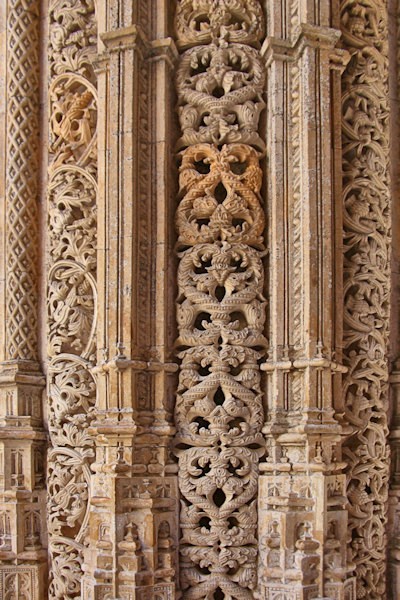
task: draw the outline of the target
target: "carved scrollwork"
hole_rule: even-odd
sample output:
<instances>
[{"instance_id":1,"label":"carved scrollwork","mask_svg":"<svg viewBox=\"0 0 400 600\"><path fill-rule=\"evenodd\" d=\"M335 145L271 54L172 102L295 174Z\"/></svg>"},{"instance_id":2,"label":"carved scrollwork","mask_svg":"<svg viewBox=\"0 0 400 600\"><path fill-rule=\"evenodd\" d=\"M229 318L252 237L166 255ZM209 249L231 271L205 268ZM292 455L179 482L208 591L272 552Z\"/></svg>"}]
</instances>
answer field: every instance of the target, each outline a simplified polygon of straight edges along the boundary
<instances>
[{"instance_id":1,"label":"carved scrollwork","mask_svg":"<svg viewBox=\"0 0 400 600\"><path fill-rule=\"evenodd\" d=\"M92 275L88 273L79 265L71 261L63 261L56 264L49 273L51 280L48 295L48 325L49 329L48 348L49 356L56 356L59 352L75 354L89 358L93 356L96 318L96 284Z\"/></svg>"},{"instance_id":2,"label":"carved scrollwork","mask_svg":"<svg viewBox=\"0 0 400 600\"><path fill-rule=\"evenodd\" d=\"M228 1L183 1L178 4L177 18L178 42L182 48L195 46L183 53L177 79L182 137L177 145L183 148L179 179L180 202L176 214L179 253L177 315L179 335L176 343L181 364L175 411L176 428L175 453L179 462L179 485L182 496L181 521L181 584L185 597L195 599L230 598L251 600L257 577L256 500L258 484L258 464L264 445L261 429L264 421L259 363L266 351L267 341L263 335L266 307L264 295L263 240L265 217L260 198L262 179L259 150L264 147L257 130L259 117L264 105L262 97L265 75L259 53L245 44L259 42L263 26L261 7L257 2Z\"/></svg>"},{"instance_id":3,"label":"carved scrollwork","mask_svg":"<svg viewBox=\"0 0 400 600\"><path fill-rule=\"evenodd\" d=\"M49 547L51 559L49 598L56 600L71 600L81 597L83 553L86 543L89 495L90 466L94 459L93 441L87 433L96 397L96 387L90 370L95 358L96 347L95 338L97 294L96 285L97 242L96 237L97 218L96 211L97 183L97 94L93 69L91 64L97 45L95 7L92 0L54 0L49 6L50 26L50 46L49 51L51 82L49 95L50 105L50 152L48 216L50 265L48 277L47 311L49 371L48 375L49 429L52 446L48 455L48 481Z\"/></svg>"},{"instance_id":4,"label":"carved scrollwork","mask_svg":"<svg viewBox=\"0 0 400 600\"><path fill-rule=\"evenodd\" d=\"M252 145L263 150L265 146L257 131L260 114L265 106L262 96L265 79L265 72L257 51L245 45L220 43L196 47L183 54L177 75L179 102L179 113L180 123L183 134L178 144L181 148L199 143L213 143L218 144L239 142Z\"/></svg>"},{"instance_id":5,"label":"carved scrollwork","mask_svg":"<svg viewBox=\"0 0 400 600\"><path fill-rule=\"evenodd\" d=\"M262 235L264 230L265 218L259 195L262 178L257 151L247 145L239 144L224 145L221 150L212 145L200 144L189 148L183 152L180 170L180 191L182 198L176 214L176 222L179 235L178 242L182 247L202 243L222 241L243 243L262 248Z\"/></svg>"},{"instance_id":6,"label":"carved scrollwork","mask_svg":"<svg viewBox=\"0 0 400 600\"><path fill-rule=\"evenodd\" d=\"M97 44L97 28L95 14L95 2L91 0L51 0L49 8L49 13L51 25L50 32L49 60L52 74L57 75L69 72L83 75L88 80L94 79L92 65L92 60Z\"/></svg>"},{"instance_id":7,"label":"carved scrollwork","mask_svg":"<svg viewBox=\"0 0 400 600\"><path fill-rule=\"evenodd\" d=\"M344 453L347 463L347 494L349 502L350 562L356 565L357 585L357 598L381 599L385 597L386 542L385 531L389 462L387 414L388 382L387 350L388 346L388 322L390 298L390 252L389 243L390 223L388 165L388 117L386 8L383 3L374 0L346 1L341 6L343 40L352 57L342 77L342 99L344 231L344 321L345 363L349 370L344 379L345 419L351 433L344 447Z\"/></svg>"},{"instance_id":8,"label":"carved scrollwork","mask_svg":"<svg viewBox=\"0 0 400 600\"><path fill-rule=\"evenodd\" d=\"M258 44L264 35L264 15L258 0L181 0L178 4L176 15L175 24L178 40L178 45L183 48L194 45L207 44L218 38L227 39L231 42L238 42L246 44Z\"/></svg>"},{"instance_id":9,"label":"carved scrollwork","mask_svg":"<svg viewBox=\"0 0 400 600\"><path fill-rule=\"evenodd\" d=\"M88 510L90 474L90 465L94 458L93 441L87 432L91 419L91 410L94 406L96 395L95 384L89 372L87 362L74 356L60 354L50 365L49 399L49 423L51 440L53 446L48 455L48 502L50 549L52 560L52 578L50 586L50 597L59 600L67 598L76 598L80 593L80 577L88 518Z\"/></svg>"}]
</instances>

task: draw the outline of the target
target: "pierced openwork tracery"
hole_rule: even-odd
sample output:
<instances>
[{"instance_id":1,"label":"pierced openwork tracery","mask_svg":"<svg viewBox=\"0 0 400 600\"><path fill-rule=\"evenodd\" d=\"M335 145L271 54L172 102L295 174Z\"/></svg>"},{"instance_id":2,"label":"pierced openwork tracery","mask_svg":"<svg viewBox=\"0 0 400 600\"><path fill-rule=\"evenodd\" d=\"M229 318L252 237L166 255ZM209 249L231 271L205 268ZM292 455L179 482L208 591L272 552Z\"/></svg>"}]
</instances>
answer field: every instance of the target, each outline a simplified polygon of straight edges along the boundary
<instances>
[{"instance_id":1,"label":"pierced openwork tracery","mask_svg":"<svg viewBox=\"0 0 400 600\"><path fill-rule=\"evenodd\" d=\"M49 93L50 109L51 161L49 169L48 204L48 250L50 265L48 275L47 310L49 373L48 378L50 449L48 457L48 485L49 541L51 560L49 597L55 600L70 600L81 597L82 562L87 533L90 467L94 454L93 441L87 433L96 396L95 384L90 370L95 360L96 291L96 236L97 158L96 137L97 103L96 81L91 63L97 44L94 5L91 0L54 0L50 5L50 43L49 54L51 81Z\"/></svg>"},{"instance_id":2,"label":"pierced openwork tracery","mask_svg":"<svg viewBox=\"0 0 400 600\"><path fill-rule=\"evenodd\" d=\"M251 598L257 582L257 513L258 463L263 451L262 425L264 421L259 364L267 348L264 330L266 301L264 297L263 238L265 219L260 196L262 177L259 152L264 146L258 134L258 120L264 105L262 94L265 77L258 51L248 45L260 42L263 30L262 12L258 2L188 2L184 0L178 4L176 23L179 47L188 49L182 54L177 76L180 121L183 134L177 145L182 149L179 182L180 200L176 215L179 254L177 315L179 334L177 344L181 365L175 415L177 431L175 451L179 461L179 484L182 497L181 520L181 586L186 598Z\"/></svg>"}]
</instances>

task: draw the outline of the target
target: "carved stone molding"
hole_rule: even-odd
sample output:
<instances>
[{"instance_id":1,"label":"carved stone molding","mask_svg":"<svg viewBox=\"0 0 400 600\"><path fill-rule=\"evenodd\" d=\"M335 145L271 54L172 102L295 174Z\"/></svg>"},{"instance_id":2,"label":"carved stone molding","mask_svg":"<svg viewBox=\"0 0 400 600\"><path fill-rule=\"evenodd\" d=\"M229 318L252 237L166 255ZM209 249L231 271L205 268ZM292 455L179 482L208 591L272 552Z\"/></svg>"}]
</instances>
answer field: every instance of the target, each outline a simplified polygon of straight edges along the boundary
<instances>
[{"instance_id":1,"label":"carved stone molding","mask_svg":"<svg viewBox=\"0 0 400 600\"><path fill-rule=\"evenodd\" d=\"M87 433L96 399L96 387L91 371L96 354L97 285L97 100L96 79L92 65L97 42L95 7L91 0L74 0L70 2L55 0L49 6L49 67L51 79L49 94L50 138L50 160L48 182L48 257L49 261L47 299L48 410L51 447L48 454L48 523L51 564L49 594L51 599L68 600L81 597L83 551L87 544L90 483L90 466L94 459L93 439Z\"/></svg>"},{"instance_id":2,"label":"carved stone molding","mask_svg":"<svg viewBox=\"0 0 400 600\"><path fill-rule=\"evenodd\" d=\"M40 3L35 0L6 0L0 7L0 193L0 334L0 598L38 599L45 596L47 563L45 516L45 457L46 437L43 427L42 393L45 382L39 366L38 336L39 222L38 214L40 166Z\"/></svg>"},{"instance_id":3,"label":"carved stone molding","mask_svg":"<svg viewBox=\"0 0 400 600\"><path fill-rule=\"evenodd\" d=\"M179 488L182 496L180 522L181 588L186 598L250 598L257 587L257 523L258 461L264 453L261 429L264 422L259 362L265 353L267 342L263 334L265 319L263 244L265 217L260 195L262 176L257 149L265 147L258 134L259 117L263 107L264 68L258 52L246 44L259 42L263 32L262 12L259 3L225 2L183 2L178 3L176 27L179 47L195 46L182 54L177 74L180 122L183 135L178 144L182 148L179 184L180 201L176 214L179 253L177 318L179 336L176 343L181 361L175 416L176 427L175 450L179 466Z\"/></svg>"},{"instance_id":4,"label":"carved stone molding","mask_svg":"<svg viewBox=\"0 0 400 600\"><path fill-rule=\"evenodd\" d=\"M388 404L388 364L387 360L389 325L390 277L390 238L388 92L388 65L386 4L378 1L345 2L341 3L341 23L344 46L352 56L342 76L342 117L344 230L344 321L345 363L349 373L344 377L345 419L349 435L343 452L347 465L347 495L349 503L349 558L356 568L358 598L382 599L386 597L386 536L385 531L388 493L389 459L387 414Z\"/></svg>"}]
</instances>

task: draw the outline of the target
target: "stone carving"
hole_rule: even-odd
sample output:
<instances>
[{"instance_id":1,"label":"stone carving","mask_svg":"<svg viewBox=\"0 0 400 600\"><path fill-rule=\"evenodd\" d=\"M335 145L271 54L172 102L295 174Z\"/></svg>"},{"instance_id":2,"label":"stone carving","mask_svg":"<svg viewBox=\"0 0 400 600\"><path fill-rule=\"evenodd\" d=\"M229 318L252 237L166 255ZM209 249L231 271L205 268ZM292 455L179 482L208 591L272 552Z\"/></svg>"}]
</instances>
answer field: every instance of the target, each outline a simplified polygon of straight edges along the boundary
<instances>
[{"instance_id":1,"label":"stone carving","mask_svg":"<svg viewBox=\"0 0 400 600\"><path fill-rule=\"evenodd\" d=\"M190 146L197 143L206 142L218 144L234 142L239 142L252 145L260 149L264 149L264 143L257 132L259 117L265 105L262 96L265 80L265 72L257 50L241 44L227 44L221 40L219 44L212 44L205 46L196 46L183 54L177 76L180 124L183 134L178 143L179 146Z\"/></svg>"},{"instance_id":2,"label":"stone carving","mask_svg":"<svg viewBox=\"0 0 400 600\"><path fill-rule=\"evenodd\" d=\"M47 564L45 535L38 535L38 522L45 519L45 486L43 465L36 459L46 448L46 437L42 423L41 399L44 380L38 364L38 341L39 217L38 205L40 184L40 2L36 0L7 0L1 4L0 85L0 231L1 244L0 263L0 292L1 296L0 339L0 598L11 600L15 598L38 600L44 595Z\"/></svg>"},{"instance_id":3,"label":"stone carving","mask_svg":"<svg viewBox=\"0 0 400 600\"><path fill-rule=\"evenodd\" d=\"M176 213L176 222L179 235L178 242L182 246L217 240L232 242L241 242L261 247L265 221L259 195L262 178L257 152L252 148L243 144L234 144L224 145L221 150L210 144L193 145L183 153L179 181L182 198Z\"/></svg>"},{"instance_id":4,"label":"stone carving","mask_svg":"<svg viewBox=\"0 0 400 600\"><path fill-rule=\"evenodd\" d=\"M95 0L51 0L49 4L49 15L51 26L49 32L49 63L51 76L55 76L64 73L72 73L82 75L85 80L94 81L92 59L96 50L97 42L97 27L95 13Z\"/></svg>"},{"instance_id":5,"label":"stone carving","mask_svg":"<svg viewBox=\"0 0 400 600\"><path fill-rule=\"evenodd\" d=\"M181 586L186 598L250 598L257 582L257 518L258 462L264 452L261 430L264 421L259 363L266 351L267 342L263 334L266 302L264 295L263 238L265 219L260 197L262 178L257 149L264 148L257 132L259 116L264 106L262 95L264 72L257 51L242 44L258 41L262 30L261 7L253 2L182 2L178 3L177 20L178 43L183 47L199 44L183 53L177 75L181 127L184 134L178 144L184 146L179 178L180 201L176 214L179 253L177 314L179 335L177 342L181 366L175 412L176 427L175 452L179 462L179 485L182 496L180 522Z\"/></svg>"},{"instance_id":6,"label":"stone carving","mask_svg":"<svg viewBox=\"0 0 400 600\"><path fill-rule=\"evenodd\" d=\"M14 359L35 360L37 356L37 273L38 255L37 215L39 136L39 6L36 0L11 0L8 9L9 17L7 22L9 55L7 62L8 101L7 154L7 223L5 245L7 261L7 287L8 291L6 304L7 340L7 358Z\"/></svg>"},{"instance_id":7,"label":"stone carving","mask_svg":"<svg viewBox=\"0 0 400 600\"><path fill-rule=\"evenodd\" d=\"M95 335L97 304L96 281L96 246L97 146L96 142L97 106L96 82L91 64L97 42L94 4L89 0L58 0L50 4L50 41L49 56L52 79L49 93L50 115L50 151L52 159L49 170L48 203L49 259L47 309L49 371L48 375L49 429L52 446L48 455L48 523L51 564L49 595L50 599L69 600L81 597L81 586L83 554L87 542L90 465L94 459L93 439L87 432L92 419L97 389L90 371L95 361Z\"/></svg>"},{"instance_id":8,"label":"stone carving","mask_svg":"<svg viewBox=\"0 0 400 600\"><path fill-rule=\"evenodd\" d=\"M177 7L175 22L178 46L183 48L195 45L207 44L219 38L226 39L232 42L240 42L246 44L258 44L264 35L264 17L262 9L258 0L179 0Z\"/></svg>"},{"instance_id":9,"label":"stone carving","mask_svg":"<svg viewBox=\"0 0 400 600\"><path fill-rule=\"evenodd\" d=\"M349 373L344 377L345 417L351 431L343 452L347 462L350 541L350 562L355 565L357 578L357 598L385 599L386 539L385 532L389 466L389 454L387 442L388 374L387 357L390 290L390 221L388 165L388 74L386 6L378 1L361 0L357 2L344 1L341 6L341 19L344 44L351 54L351 59L342 77L344 238L344 321L345 361Z\"/></svg>"}]
</instances>

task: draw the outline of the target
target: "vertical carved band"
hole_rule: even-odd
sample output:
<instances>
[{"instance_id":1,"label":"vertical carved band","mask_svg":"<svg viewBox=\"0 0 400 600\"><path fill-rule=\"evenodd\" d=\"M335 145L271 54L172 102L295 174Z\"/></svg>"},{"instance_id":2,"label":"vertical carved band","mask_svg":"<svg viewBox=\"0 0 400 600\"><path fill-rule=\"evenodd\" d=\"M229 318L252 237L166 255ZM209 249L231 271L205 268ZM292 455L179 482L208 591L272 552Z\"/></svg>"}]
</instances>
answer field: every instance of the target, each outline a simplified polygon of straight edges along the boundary
<instances>
[{"instance_id":1,"label":"vertical carved band","mask_svg":"<svg viewBox=\"0 0 400 600\"><path fill-rule=\"evenodd\" d=\"M37 319L38 225L37 213L39 156L39 2L35 0L9 0L7 26L8 33L7 86L7 172L6 195L7 199L6 242L6 321L5 360L37 360Z\"/></svg>"},{"instance_id":2,"label":"vertical carved band","mask_svg":"<svg viewBox=\"0 0 400 600\"><path fill-rule=\"evenodd\" d=\"M267 342L263 335L265 316L263 245L265 218L260 195L262 179L258 151L264 148L258 132L259 117L264 105L262 97L265 75L257 48L263 33L262 11L258 2L202 1L183 0L177 4L176 26L179 46L183 51L177 76L181 136L178 146L182 149L179 182L179 204L176 216L179 254L177 311L181 367L175 413L177 431L176 452L179 462L179 484L182 497L181 520L181 586L186 598L250 598L257 582L257 512L258 464L263 444L262 434L263 414L259 362L265 353Z\"/></svg>"},{"instance_id":3,"label":"vertical carved band","mask_svg":"<svg viewBox=\"0 0 400 600\"><path fill-rule=\"evenodd\" d=\"M390 288L390 219L388 165L389 156L388 135L388 65L386 5L378 0L346 1L341 4L341 22L345 47L352 56L342 78L342 111L344 218L344 324L345 363L349 370L344 380L346 419L352 430L343 449L348 466L349 527L351 536L350 561L355 564L357 579L357 598L382 599L386 597L385 584L386 546L385 531L389 468L389 452L387 443L388 373L387 359Z\"/></svg>"},{"instance_id":4,"label":"vertical carved band","mask_svg":"<svg viewBox=\"0 0 400 600\"><path fill-rule=\"evenodd\" d=\"M49 597L53 599L68 600L81 597L82 563L87 531L90 464L93 459L93 440L87 435L87 428L91 421L90 411L95 402L95 385L90 370L95 363L96 289L96 231L97 159L96 136L97 106L96 80L91 63L97 45L95 10L92 0L77 0L67 3L62 0L54 0L50 5L50 41L49 56L51 81L49 95L50 125L50 157L48 199L48 255L50 266L48 277L47 310L49 373L48 379L50 448L48 459L48 492L49 538L51 561Z\"/></svg>"}]
</instances>

